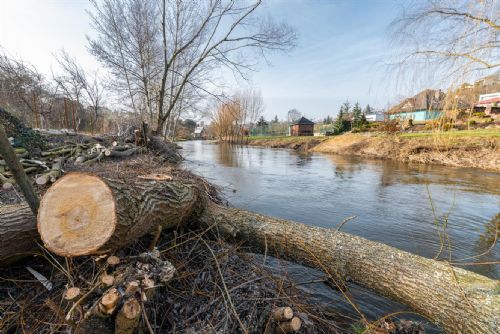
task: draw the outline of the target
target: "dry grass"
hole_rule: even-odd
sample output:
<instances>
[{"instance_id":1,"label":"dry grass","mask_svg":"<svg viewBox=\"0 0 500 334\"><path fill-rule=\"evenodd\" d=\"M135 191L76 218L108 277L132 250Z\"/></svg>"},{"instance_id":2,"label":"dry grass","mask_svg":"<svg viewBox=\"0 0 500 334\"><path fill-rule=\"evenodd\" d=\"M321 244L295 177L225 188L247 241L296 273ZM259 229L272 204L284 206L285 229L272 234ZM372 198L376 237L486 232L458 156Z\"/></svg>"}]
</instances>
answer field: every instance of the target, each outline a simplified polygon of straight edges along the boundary
<instances>
[{"instance_id":1,"label":"dry grass","mask_svg":"<svg viewBox=\"0 0 500 334\"><path fill-rule=\"evenodd\" d=\"M392 159L409 162L432 164L439 164L451 166L480 168L498 171L500 170L500 138L488 136L479 137L473 136L455 136L449 137L445 135L430 135L414 137L405 137L401 135L391 135L379 134L375 135L359 134L346 134L334 137L314 147L313 151L317 152L364 156L386 159Z\"/></svg>"}]
</instances>

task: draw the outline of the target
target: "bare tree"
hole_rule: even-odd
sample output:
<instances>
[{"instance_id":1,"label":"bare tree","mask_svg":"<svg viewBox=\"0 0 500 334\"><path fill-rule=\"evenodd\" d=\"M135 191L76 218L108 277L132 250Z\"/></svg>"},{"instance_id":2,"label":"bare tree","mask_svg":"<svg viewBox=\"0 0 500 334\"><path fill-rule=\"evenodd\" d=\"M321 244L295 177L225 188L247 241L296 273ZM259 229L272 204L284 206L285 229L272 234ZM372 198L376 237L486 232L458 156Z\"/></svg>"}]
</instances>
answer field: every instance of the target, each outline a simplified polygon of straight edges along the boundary
<instances>
[{"instance_id":1,"label":"bare tree","mask_svg":"<svg viewBox=\"0 0 500 334\"><path fill-rule=\"evenodd\" d=\"M97 72L93 73L91 77L73 57L63 50L55 57L60 66L62 74L58 76L53 76L56 83L62 89L66 96L75 101L78 109L78 123L82 123L82 118L89 118L90 131L94 133L99 116L99 112L102 106L103 98L103 88ZM86 115L84 105L88 106L92 112Z\"/></svg>"},{"instance_id":2,"label":"bare tree","mask_svg":"<svg viewBox=\"0 0 500 334\"><path fill-rule=\"evenodd\" d=\"M41 127L41 114L44 109L40 107L40 97L44 92L44 87L45 83L43 75L39 73L34 66L19 59L9 56L5 50L0 47L0 99L6 108L17 113L25 121L31 120L34 127Z\"/></svg>"},{"instance_id":3,"label":"bare tree","mask_svg":"<svg viewBox=\"0 0 500 334\"><path fill-rule=\"evenodd\" d=\"M262 95L260 91L254 88L248 88L240 92L237 96L237 101L238 99L242 110L242 115L241 126L247 128L245 129L249 131L246 134L248 135L259 118L263 113L264 109L264 105ZM243 137L245 131L241 128L240 133L241 137Z\"/></svg>"},{"instance_id":4,"label":"bare tree","mask_svg":"<svg viewBox=\"0 0 500 334\"><path fill-rule=\"evenodd\" d=\"M399 47L396 64L404 65L405 73L408 74L407 69L411 67L420 78L426 73L432 81L441 78L452 80L459 78L463 80L467 76L480 74L485 71L500 68L500 42L498 38L500 29L498 0L467 0L463 1L443 0L427 0L425 1L413 2L405 8L400 18L393 22L394 39Z\"/></svg>"},{"instance_id":5,"label":"bare tree","mask_svg":"<svg viewBox=\"0 0 500 334\"><path fill-rule=\"evenodd\" d=\"M203 1L181 0L161 0L145 2L138 0L104 0L102 6L93 1L95 12L91 16L94 28L99 36L95 39L89 39L91 52L109 69L119 82L124 83L132 104L137 111L137 99L142 97L151 116L153 105L156 106L156 128L159 133L165 131L165 124L182 100L197 95L183 93L190 89L212 95L214 71L223 68L231 70L233 74L245 78L245 73L256 65L258 59L264 56L270 51L285 51L294 46L296 37L293 30L285 24L279 24L268 18L259 18L257 11L263 1L229 0L213 0Z\"/></svg>"}]
</instances>

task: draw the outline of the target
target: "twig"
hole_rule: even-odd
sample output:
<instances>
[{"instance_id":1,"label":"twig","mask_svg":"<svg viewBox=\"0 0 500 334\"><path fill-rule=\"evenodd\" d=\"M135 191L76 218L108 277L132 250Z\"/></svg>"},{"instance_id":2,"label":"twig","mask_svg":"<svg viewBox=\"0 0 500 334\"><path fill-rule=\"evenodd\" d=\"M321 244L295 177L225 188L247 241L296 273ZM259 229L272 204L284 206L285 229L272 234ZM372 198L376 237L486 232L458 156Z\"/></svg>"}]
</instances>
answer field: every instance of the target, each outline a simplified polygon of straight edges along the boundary
<instances>
[{"instance_id":1,"label":"twig","mask_svg":"<svg viewBox=\"0 0 500 334\"><path fill-rule=\"evenodd\" d=\"M235 307L233 303L222 273L219 263L215 254L211 248L208 244L204 239L201 239L201 240L209 250L213 257L217 267L217 269L221 278L224 289L228 298L228 300L232 308L232 310L236 318L239 323L241 328L244 333L249 333L248 331L242 322L238 315Z\"/></svg>"},{"instance_id":2,"label":"twig","mask_svg":"<svg viewBox=\"0 0 500 334\"><path fill-rule=\"evenodd\" d=\"M144 304L141 298L140 303L142 312L145 324L148 329L150 333L151 334L155 334L153 329L151 325L147 316Z\"/></svg>"}]
</instances>

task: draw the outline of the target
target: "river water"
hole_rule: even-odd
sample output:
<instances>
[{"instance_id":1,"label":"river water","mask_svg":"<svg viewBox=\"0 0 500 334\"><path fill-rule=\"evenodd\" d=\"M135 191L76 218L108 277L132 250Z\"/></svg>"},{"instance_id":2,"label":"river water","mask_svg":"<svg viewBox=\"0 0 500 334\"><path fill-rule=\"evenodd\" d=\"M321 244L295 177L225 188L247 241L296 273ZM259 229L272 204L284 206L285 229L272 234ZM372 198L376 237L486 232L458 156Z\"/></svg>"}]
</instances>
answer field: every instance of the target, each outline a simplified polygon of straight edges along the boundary
<instances>
[{"instance_id":1,"label":"river water","mask_svg":"<svg viewBox=\"0 0 500 334\"><path fill-rule=\"evenodd\" d=\"M452 262L466 263L465 268L495 279L500 278L500 266L491 264L469 265L473 263L486 263L500 260L500 245L494 245L496 230L500 220L500 174L481 170L414 164L326 154L301 154L291 150L220 145L202 141L181 142L186 168L222 187L224 196L232 206L246 209L268 215L322 227L335 228L346 219L352 218L341 227L343 231L427 257L446 259ZM404 310L405 307L357 287L352 293L365 315L371 319L395 311ZM332 304L332 307L354 315L349 305L322 284L311 284L303 287L321 303ZM286 270L301 281L322 276L318 272L293 265ZM436 332L434 328L428 328L428 332Z\"/></svg>"}]
</instances>

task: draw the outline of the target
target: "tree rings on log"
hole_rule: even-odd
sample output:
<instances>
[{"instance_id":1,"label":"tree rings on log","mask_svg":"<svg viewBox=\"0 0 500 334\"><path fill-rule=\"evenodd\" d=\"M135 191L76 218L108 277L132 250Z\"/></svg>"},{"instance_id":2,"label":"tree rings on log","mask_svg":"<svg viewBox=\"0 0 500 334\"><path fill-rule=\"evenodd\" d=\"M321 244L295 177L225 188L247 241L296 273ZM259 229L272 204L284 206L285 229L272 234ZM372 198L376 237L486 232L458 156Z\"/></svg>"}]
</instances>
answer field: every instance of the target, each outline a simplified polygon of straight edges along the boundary
<instances>
[{"instance_id":1,"label":"tree rings on log","mask_svg":"<svg viewBox=\"0 0 500 334\"><path fill-rule=\"evenodd\" d=\"M87 255L98 249L107 242L114 232L117 220L115 206L115 202L112 191L103 180L95 176L79 173L71 173L54 183L43 196L38 213L38 230L42 240L47 248L58 255L69 256Z\"/></svg>"},{"instance_id":2,"label":"tree rings on log","mask_svg":"<svg viewBox=\"0 0 500 334\"><path fill-rule=\"evenodd\" d=\"M277 334L286 333L292 333L297 331L301 328L302 322L299 317L293 317L290 321L282 322L278 323L278 324L276 328L276 332Z\"/></svg>"},{"instance_id":3,"label":"tree rings on log","mask_svg":"<svg viewBox=\"0 0 500 334\"><path fill-rule=\"evenodd\" d=\"M289 320L293 318L293 312L292 308L288 307L279 307L273 311L273 317L275 321L285 321Z\"/></svg>"}]
</instances>

